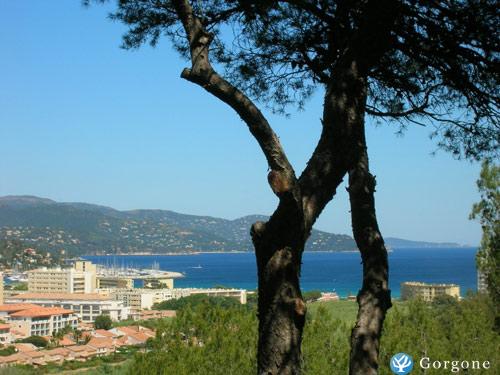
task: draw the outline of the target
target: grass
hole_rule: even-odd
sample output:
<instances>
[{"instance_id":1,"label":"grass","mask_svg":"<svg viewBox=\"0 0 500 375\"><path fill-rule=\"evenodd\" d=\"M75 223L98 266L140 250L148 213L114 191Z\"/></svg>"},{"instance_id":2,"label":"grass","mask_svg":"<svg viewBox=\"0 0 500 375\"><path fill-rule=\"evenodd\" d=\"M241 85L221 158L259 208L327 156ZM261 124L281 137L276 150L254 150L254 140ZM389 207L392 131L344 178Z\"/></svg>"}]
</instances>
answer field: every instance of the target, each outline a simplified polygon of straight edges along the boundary
<instances>
[{"instance_id":1,"label":"grass","mask_svg":"<svg viewBox=\"0 0 500 375\"><path fill-rule=\"evenodd\" d=\"M340 301L320 301L312 302L308 304L308 313L313 317L319 307L322 306L326 308L333 318L338 319L347 323L354 323L355 321L358 308L356 301L338 300Z\"/></svg>"},{"instance_id":2,"label":"grass","mask_svg":"<svg viewBox=\"0 0 500 375\"><path fill-rule=\"evenodd\" d=\"M325 307L332 316L333 318L338 319L346 323L350 324L354 324L355 322L358 309L357 301L338 300L340 301L326 301L320 302L316 301L308 304L308 312L312 317L317 310L319 306ZM406 309L406 305L405 302L398 300L392 300L393 306L388 312L389 315L395 309Z\"/></svg>"}]
</instances>

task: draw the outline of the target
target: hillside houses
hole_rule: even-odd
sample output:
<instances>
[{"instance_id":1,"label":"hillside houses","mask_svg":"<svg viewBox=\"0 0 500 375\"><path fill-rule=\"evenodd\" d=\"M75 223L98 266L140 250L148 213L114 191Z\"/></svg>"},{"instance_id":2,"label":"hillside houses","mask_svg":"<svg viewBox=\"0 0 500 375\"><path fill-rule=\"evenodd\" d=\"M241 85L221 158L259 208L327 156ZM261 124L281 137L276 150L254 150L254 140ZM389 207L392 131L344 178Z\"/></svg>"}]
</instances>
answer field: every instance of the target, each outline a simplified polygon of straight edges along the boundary
<instances>
[{"instance_id":1,"label":"hillside houses","mask_svg":"<svg viewBox=\"0 0 500 375\"><path fill-rule=\"evenodd\" d=\"M65 361L85 361L92 358L106 356L114 353L124 346L140 346L145 345L147 340L155 336L155 331L141 326L125 326L106 330L93 330L88 333L90 340L85 344L76 345L74 340L69 337L64 336L74 344L66 346L59 343L59 347L48 349L39 349L32 344L18 343L11 345L16 349L16 353L6 356L0 356L0 367L22 364L37 366L41 366L51 363L61 363Z\"/></svg>"}]
</instances>

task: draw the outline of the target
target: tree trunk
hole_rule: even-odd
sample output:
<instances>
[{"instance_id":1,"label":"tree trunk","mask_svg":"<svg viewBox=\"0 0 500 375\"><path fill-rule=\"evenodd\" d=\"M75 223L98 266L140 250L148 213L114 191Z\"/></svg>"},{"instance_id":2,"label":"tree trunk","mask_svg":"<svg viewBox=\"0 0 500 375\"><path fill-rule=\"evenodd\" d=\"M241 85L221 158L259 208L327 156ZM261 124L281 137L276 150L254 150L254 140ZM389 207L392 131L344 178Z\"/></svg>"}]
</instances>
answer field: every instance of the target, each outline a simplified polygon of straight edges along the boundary
<instances>
[{"instance_id":1,"label":"tree trunk","mask_svg":"<svg viewBox=\"0 0 500 375\"><path fill-rule=\"evenodd\" d=\"M357 296L357 300L359 307L356 324L352 331L351 338L350 369L350 375L374 375L378 373L379 362L378 358L381 333L386 312L391 306L390 290L388 288L388 264L387 253L382 236L379 229L376 216L374 195L376 182L375 177L370 174L369 169L364 130L359 133L358 143L359 149L359 158L349 173L349 192L353 232L356 243L361 253L363 265L363 282L362 287Z\"/></svg>"},{"instance_id":2,"label":"tree trunk","mask_svg":"<svg viewBox=\"0 0 500 375\"><path fill-rule=\"evenodd\" d=\"M258 349L258 374L299 374L301 365L301 347L302 333L305 320L306 306L302 298L299 283L302 253L306 239L302 209L296 200L282 199L277 209L267 223L258 222L253 225L251 232L256 254L258 274L258 308L259 326Z\"/></svg>"}]
</instances>

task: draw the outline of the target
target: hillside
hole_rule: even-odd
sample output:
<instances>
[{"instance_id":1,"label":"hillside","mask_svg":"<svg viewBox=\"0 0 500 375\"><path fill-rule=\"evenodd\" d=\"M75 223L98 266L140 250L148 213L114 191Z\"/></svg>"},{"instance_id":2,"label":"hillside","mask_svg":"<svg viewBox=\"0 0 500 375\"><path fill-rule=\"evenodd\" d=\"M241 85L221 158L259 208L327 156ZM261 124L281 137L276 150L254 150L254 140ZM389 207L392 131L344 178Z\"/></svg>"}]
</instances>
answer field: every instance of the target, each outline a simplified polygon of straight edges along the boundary
<instances>
[{"instance_id":1,"label":"hillside","mask_svg":"<svg viewBox=\"0 0 500 375\"><path fill-rule=\"evenodd\" d=\"M187 215L165 210L142 210L120 211L107 207L83 203L60 203L47 199L29 196L9 196L0 198L0 238L18 240L44 250L57 251L63 249L72 255L91 254L148 252L159 253L209 251L251 251L252 247L249 231L251 224L257 220L266 220L265 216L248 216L232 220L203 216ZM356 246L352 238L346 235L340 235L314 230L308 243L307 251L336 251L355 250Z\"/></svg>"},{"instance_id":2,"label":"hillside","mask_svg":"<svg viewBox=\"0 0 500 375\"><path fill-rule=\"evenodd\" d=\"M392 248L449 248L462 247L462 245L456 243L444 242L433 242L417 241L407 240L398 238L387 237L385 240L386 245Z\"/></svg>"},{"instance_id":3,"label":"hillside","mask_svg":"<svg viewBox=\"0 0 500 375\"><path fill-rule=\"evenodd\" d=\"M0 196L0 239L17 240L41 250L56 251L65 250L72 255L116 253L180 253L204 251L249 251L253 249L249 233L250 226L257 220L266 220L267 216L257 215L246 216L233 220L228 220L214 217L189 215L166 210L138 210L120 211L108 207L84 203L61 203L48 199L31 196ZM350 236L334 234L314 229L306 246L307 251L345 251L356 250L355 242ZM437 243L407 240L387 237L386 244L392 248L460 247L454 243Z\"/></svg>"}]
</instances>

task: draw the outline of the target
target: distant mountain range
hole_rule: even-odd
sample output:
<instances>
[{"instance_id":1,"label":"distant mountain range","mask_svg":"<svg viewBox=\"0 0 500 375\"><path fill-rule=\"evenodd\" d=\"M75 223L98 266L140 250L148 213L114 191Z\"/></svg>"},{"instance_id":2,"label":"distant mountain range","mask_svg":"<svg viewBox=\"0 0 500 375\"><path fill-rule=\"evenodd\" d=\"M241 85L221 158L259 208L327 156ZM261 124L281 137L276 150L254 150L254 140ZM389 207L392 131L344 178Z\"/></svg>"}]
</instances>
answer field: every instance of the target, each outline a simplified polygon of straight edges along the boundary
<instances>
[{"instance_id":1,"label":"distant mountain range","mask_svg":"<svg viewBox=\"0 0 500 375\"><path fill-rule=\"evenodd\" d=\"M84 203L61 203L48 199L31 196L0 196L0 239L15 239L35 247L53 252L63 250L72 255L95 254L160 253L184 253L204 251L249 251L253 249L249 233L250 225L258 220L267 220L266 216L257 215L247 216L233 220L204 216L187 215L165 210L137 210L121 211L102 206ZM313 231L305 249L311 251L349 251L356 250L356 245L352 237L317 230ZM391 247L456 247L461 246L456 244L439 244L388 238L386 242Z\"/></svg>"}]
</instances>

